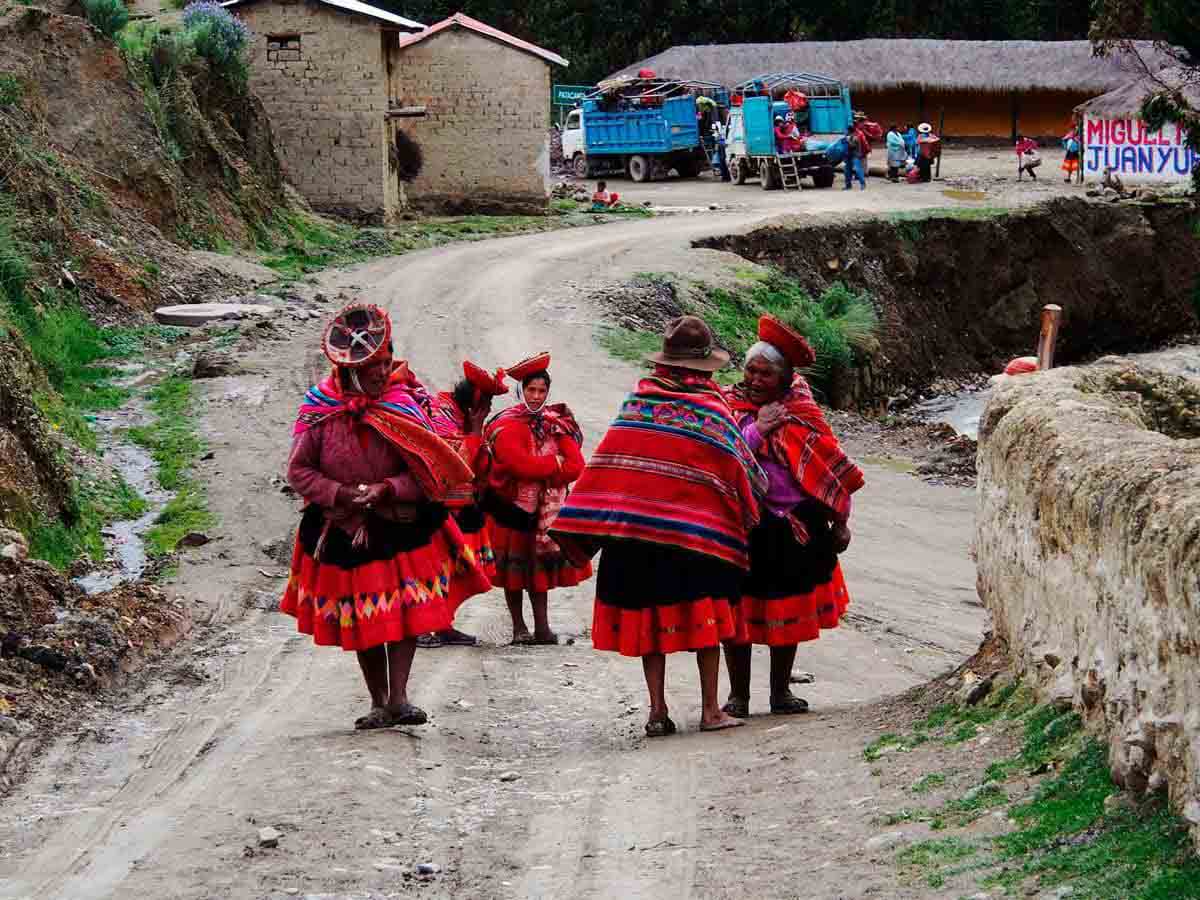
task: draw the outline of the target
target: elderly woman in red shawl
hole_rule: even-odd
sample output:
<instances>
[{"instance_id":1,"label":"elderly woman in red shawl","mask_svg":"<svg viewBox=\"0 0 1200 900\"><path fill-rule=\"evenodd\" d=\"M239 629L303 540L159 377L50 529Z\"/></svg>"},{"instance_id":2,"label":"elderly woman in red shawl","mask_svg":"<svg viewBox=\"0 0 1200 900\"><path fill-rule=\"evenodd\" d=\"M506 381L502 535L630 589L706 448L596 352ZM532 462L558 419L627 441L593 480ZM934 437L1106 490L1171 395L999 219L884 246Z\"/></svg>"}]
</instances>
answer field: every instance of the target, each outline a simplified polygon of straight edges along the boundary
<instances>
[{"instance_id":1,"label":"elderly woman in red shawl","mask_svg":"<svg viewBox=\"0 0 1200 900\"><path fill-rule=\"evenodd\" d=\"M451 627L449 592L452 575L482 578L449 509L469 500L472 472L453 448L435 434L425 406L427 398L405 363L393 361L390 320L379 307L355 304L341 311L324 333L324 351L334 366L332 374L307 392L295 426L287 479L306 503L297 535L289 579L281 606L316 643L355 652L371 699L371 711L355 723L360 730L426 722L426 713L409 702L407 687L418 635Z\"/></svg>"},{"instance_id":2,"label":"elderly woman in red shawl","mask_svg":"<svg viewBox=\"0 0 1200 900\"><path fill-rule=\"evenodd\" d=\"M565 549L586 559L600 550L592 639L595 648L641 659L649 696L648 737L669 736L678 729L669 715L665 693L666 657L674 652L695 651L701 687L701 731L717 731L743 724L721 709L718 693L721 642L744 636L739 606L740 585L749 566L749 532L759 517L754 491L765 489L765 478L745 443L711 373L727 364L729 355L713 346L713 333L702 319L684 315L668 325L662 351L649 357L656 367L625 401L555 523L551 533Z\"/></svg>"},{"instance_id":3,"label":"elderly woman in red shawl","mask_svg":"<svg viewBox=\"0 0 1200 900\"><path fill-rule=\"evenodd\" d=\"M512 621L514 645L553 645L559 642L548 621L548 592L552 589L577 585L592 576L590 561L574 566L547 533L567 494L567 488L583 473L582 433L570 409L564 404L548 404L551 381L549 373L550 355L545 352L508 368L508 374L521 384L520 403L501 412L485 426L484 435L491 462L484 502L495 555L494 586L503 588ZM529 593L534 621L534 632L528 631L523 614L523 592Z\"/></svg>"},{"instance_id":4,"label":"elderly woman in red shawl","mask_svg":"<svg viewBox=\"0 0 1200 900\"><path fill-rule=\"evenodd\" d=\"M725 644L731 691L724 711L741 718L749 714L752 644L770 647L770 712L788 714L807 712L808 702L792 694L789 683L798 643L819 638L820 630L836 627L849 602L837 556L850 542L851 495L865 484L862 472L842 451L803 377L795 372L814 363L814 353L803 337L773 317L763 316L759 321L758 341L745 355L744 380L725 394L745 439L768 476L768 486L760 522L750 535L750 575L743 586L742 609L747 628L746 638Z\"/></svg>"},{"instance_id":5,"label":"elderly woman in red shawl","mask_svg":"<svg viewBox=\"0 0 1200 900\"><path fill-rule=\"evenodd\" d=\"M435 432L452 446L475 472L476 495L469 504L455 511L454 516L465 538L467 555L481 566L452 579L449 598L452 614L456 614L463 601L492 589L490 577L494 574L494 553L484 512L478 502L478 492L485 482L480 473L487 465L486 454L482 453L484 422L490 414L494 399L507 393L506 373L501 367L493 374L470 361L463 361L463 376L450 392L440 392L431 399L430 410ZM426 648L445 646L477 646L478 639L453 627L443 631L421 636L417 645Z\"/></svg>"}]
</instances>

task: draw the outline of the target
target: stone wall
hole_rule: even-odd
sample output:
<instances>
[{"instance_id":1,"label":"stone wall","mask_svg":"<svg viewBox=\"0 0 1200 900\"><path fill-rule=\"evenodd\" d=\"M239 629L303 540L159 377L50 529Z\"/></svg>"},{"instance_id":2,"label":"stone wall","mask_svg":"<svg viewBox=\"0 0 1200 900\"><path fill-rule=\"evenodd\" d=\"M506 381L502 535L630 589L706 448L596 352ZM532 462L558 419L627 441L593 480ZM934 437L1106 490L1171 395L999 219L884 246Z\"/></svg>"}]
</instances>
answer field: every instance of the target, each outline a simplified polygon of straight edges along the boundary
<instances>
[{"instance_id":1,"label":"stone wall","mask_svg":"<svg viewBox=\"0 0 1200 900\"><path fill-rule=\"evenodd\" d=\"M399 119L397 125L422 147L424 166L419 176L404 188L409 205L430 211L499 213L542 212L547 206L549 176L549 145L547 131L549 116L550 65L541 58L462 28L453 28L395 52L390 74L393 105L427 107L425 118Z\"/></svg>"},{"instance_id":2,"label":"stone wall","mask_svg":"<svg viewBox=\"0 0 1200 900\"><path fill-rule=\"evenodd\" d=\"M379 21L345 13L309 0L262 0L236 9L254 33L251 49L251 88L261 99L269 115L285 175L315 209L367 221L379 221L386 217L387 167L384 144L387 85L384 56L384 39L396 39L381 32Z\"/></svg>"},{"instance_id":3,"label":"stone wall","mask_svg":"<svg viewBox=\"0 0 1200 900\"><path fill-rule=\"evenodd\" d=\"M1091 367L1062 369L1012 379L997 390L984 415L979 432L977 542L978 589L1024 675L1060 702L1072 702L1093 730L1108 739L1114 779L1134 794L1166 788L1200 845L1200 382L1140 368L1110 357Z\"/></svg>"}]
</instances>

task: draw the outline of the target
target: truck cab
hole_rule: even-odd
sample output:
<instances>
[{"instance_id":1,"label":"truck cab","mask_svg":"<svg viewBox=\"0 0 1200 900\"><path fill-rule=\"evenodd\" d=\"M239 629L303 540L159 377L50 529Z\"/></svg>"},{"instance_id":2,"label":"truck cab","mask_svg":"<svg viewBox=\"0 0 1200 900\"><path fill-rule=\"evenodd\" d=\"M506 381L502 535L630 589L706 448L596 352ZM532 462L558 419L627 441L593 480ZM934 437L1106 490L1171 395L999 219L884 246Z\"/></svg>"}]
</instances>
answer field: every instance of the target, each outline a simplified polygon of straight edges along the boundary
<instances>
[{"instance_id":1,"label":"truck cab","mask_svg":"<svg viewBox=\"0 0 1200 900\"><path fill-rule=\"evenodd\" d=\"M588 168L584 151L585 143L585 137L582 108L575 108L569 112L562 129L562 150L564 158L571 161L577 176L584 179L590 175Z\"/></svg>"}]
</instances>

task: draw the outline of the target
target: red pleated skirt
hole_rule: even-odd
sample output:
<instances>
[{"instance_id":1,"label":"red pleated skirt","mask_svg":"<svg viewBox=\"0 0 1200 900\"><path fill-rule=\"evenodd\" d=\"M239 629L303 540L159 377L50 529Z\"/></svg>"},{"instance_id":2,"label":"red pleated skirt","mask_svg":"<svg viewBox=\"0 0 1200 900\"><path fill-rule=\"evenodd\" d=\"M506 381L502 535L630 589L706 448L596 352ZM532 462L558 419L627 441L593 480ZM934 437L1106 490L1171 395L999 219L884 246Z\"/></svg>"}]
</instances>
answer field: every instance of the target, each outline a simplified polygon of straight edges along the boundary
<instances>
[{"instance_id":1,"label":"red pleated skirt","mask_svg":"<svg viewBox=\"0 0 1200 900\"><path fill-rule=\"evenodd\" d=\"M726 641L745 643L746 631L737 603L731 603L729 599L708 597L658 605L638 610L627 609L608 604L597 596L594 606L592 633L593 647L598 650L613 651L630 657L698 650L717 646Z\"/></svg>"},{"instance_id":2,"label":"red pleated skirt","mask_svg":"<svg viewBox=\"0 0 1200 900\"><path fill-rule=\"evenodd\" d=\"M308 512L295 545L288 583L281 604L280 610L296 618L298 631L313 637L315 644L359 651L390 642L396 642L452 627L451 586L454 581L479 584L487 578L453 518L448 517L417 544L380 559L373 559L350 566L315 560L307 548L313 545L311 532L303 539L312 514Z\"/></svg>"},{"instance_id":3,"label":"red pleated skirt","mask_svg":"<svg viewBox=\"0 0 1200 900\"><path fill-rule=\"evenodd\" d=\"M742 595L741 606L746 628L746 638L739 642L772 646L786 646L820 638L820 631L837 628L849 605L849 595L839 563L830 581L818 586L811 592L775 598L762 598L751 595Z\"/></svg>"},{"instance_id":4,"label":"red pleated skirt","mask_svg":"<svg viewBox=\"0 0 1200 900\"><path fill-rule=\"evenodd\" d=\"M448 599L452 615L456 614L460 606L469 598L491 591L495 558L488 527L486 523L474 531L463 530L463 552L451 581Z\"/></svg>"},{"instance_id":5,"label":"red pleated skirt","mask_svg":"<svg viewBox=\"0 0 1200 900\"><path fill-rule=\"evenodd\" d=\"M562 553L546 556L535 553L536 530L516 530L499 523L489 514L487 526L494 555L494 572L492 586L508 590L523 590L533 592L545 592L553 589L578 585L592 577L593 571L590 561L579 567L570 563Z\"/></svg>"}]
</instances>

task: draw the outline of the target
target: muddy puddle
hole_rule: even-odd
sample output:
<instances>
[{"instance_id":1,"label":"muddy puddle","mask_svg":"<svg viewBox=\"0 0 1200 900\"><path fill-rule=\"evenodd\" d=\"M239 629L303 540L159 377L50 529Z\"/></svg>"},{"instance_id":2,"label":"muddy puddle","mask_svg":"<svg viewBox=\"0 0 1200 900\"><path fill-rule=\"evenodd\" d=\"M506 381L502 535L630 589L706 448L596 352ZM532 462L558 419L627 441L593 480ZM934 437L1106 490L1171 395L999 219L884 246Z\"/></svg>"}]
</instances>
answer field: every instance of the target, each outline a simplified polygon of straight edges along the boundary
<instances>
[{"instance_id":1,"label":"muddy puddle","mask_svg":"<svg viewBox=\"0 0 1200 900\"><path fill-rule=\"evenodd\" d=\"M110 590L120 584L139 579L145 572L149 561L144 536L172 495L157 483L155 463L149 452L127 438L127 429L146 424L152 419L144 400L137 395L122 408L97 414L93 426L105 461L115 471L146 501L146 511L139 518L111 523L102 531L105 542L105 561L94 570L74 580L88 595ZM135 370L122 380L126 387L139 376Z\"/></svg>"}]
</instances>

